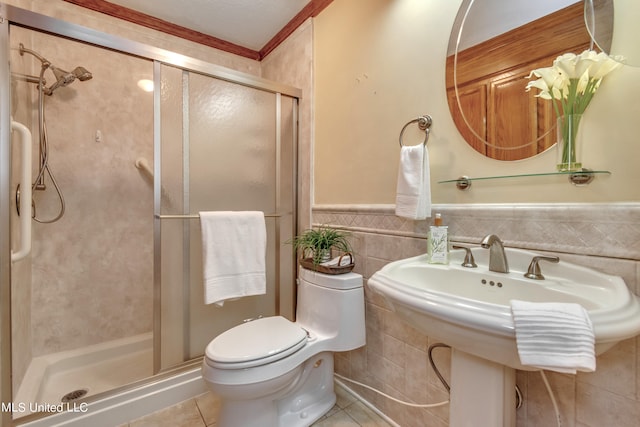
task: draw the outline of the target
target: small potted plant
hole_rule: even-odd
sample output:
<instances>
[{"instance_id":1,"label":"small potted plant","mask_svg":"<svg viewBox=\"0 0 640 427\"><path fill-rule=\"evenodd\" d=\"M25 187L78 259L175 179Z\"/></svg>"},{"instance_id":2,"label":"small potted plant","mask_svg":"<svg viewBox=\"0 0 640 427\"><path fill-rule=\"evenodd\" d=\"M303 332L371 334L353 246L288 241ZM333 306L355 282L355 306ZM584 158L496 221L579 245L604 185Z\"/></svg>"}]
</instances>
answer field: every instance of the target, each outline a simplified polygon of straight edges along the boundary
<instances>
[{"instance_id":1,"label":"small potted plant","mask_svg":"<svg viewBox=\"0 0 640 427\"><path fill-rule=\"evenodd\" d=\"M301 255L301 263L303 267L322 272L332 274L339 274L353 270L353 259L351 246L347 238L350 234L328 227L323 226L321 227L307 230L300 235L296 236L287 242L293 245L296 252L300 251ZM320 265L332 259L332 249L341 252L341 255L348 256L350 261L348 265L326 266Z\"/></svg>"}]
</instances>

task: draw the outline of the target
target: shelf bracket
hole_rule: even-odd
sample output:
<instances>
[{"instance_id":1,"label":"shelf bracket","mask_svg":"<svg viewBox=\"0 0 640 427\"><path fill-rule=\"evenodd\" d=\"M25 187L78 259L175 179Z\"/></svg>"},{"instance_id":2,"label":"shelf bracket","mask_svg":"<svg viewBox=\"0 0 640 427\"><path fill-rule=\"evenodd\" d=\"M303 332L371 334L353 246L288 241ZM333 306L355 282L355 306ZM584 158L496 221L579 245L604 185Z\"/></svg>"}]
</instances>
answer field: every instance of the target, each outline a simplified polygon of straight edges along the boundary
<instances>
[{"instance_id":1,"label":"shelf bracket","mask_svg":"<svg viewBox=\"0 0 640 427\"><path fill-rule=\"evenodd\" d=\"M469 176L463 175L465 176L460 176L456 181L456 187L460 190L464 191L470 189L472 182L469 178Z\"/></svg>"},{"instance_id":2,"label":"shelf bracket","mask_svg":"<svg viewBox=\"0 0 640 427\"><path fill-rule=\"evenodd\" d=\"M595 176L590 169L583 168L582 170L574 173L570 174L568 178L571 183L577 186L583 186L587 185L592 182Z\"/></svg>"}]
</instances>

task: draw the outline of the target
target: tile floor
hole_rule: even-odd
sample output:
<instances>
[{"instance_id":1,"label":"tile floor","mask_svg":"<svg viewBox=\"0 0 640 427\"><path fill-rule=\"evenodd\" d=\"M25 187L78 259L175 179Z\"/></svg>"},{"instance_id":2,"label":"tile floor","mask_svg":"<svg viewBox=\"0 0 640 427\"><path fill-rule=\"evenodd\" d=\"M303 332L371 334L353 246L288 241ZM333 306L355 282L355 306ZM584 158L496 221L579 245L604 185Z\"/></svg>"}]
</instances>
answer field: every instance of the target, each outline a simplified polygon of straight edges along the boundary
<instances>
[{"instance_id":1,"label":"tile floor","mask_svg":"<svg viewBox=\"0 0 640 427\"><path fill-rule=\"evenodd\" d=\"M135 420L119 427L216 427L216 417L219 406L219 400L211 393L207 393L157 412ZM315 423L311 427L392 427L386 421L337 384L335 389L337 397L336 406Z\"/></svg>"}]
</instances>

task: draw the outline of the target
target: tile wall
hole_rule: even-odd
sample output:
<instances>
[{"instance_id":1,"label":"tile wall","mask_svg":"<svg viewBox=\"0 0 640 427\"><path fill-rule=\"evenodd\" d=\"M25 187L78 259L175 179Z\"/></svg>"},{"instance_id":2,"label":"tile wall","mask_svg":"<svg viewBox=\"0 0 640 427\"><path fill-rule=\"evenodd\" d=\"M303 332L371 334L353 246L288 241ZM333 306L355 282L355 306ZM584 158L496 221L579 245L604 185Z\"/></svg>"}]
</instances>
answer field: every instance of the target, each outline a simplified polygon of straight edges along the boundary
<instances>
[{"instance_id":1,"label":"tile wall","mask_svg":"<svg viewBox=\"0 0 640 427\"><path fill-rule=\"evenodd\" d=\"M522 248L557 255L565 260L621 276L633 292L638 295L640 271L640 203L625 204L517 205L434 205L434 211L441 212L450 231L451 239L457 242L478 243L484 235L491 233L499 235L508 247ZM431 340L399 319L380 296L366 289L367 325L367 344L364 348L336 355L337 372L380 389L399 398L418 403L430 403L445 400L448 395L428 364L427 350ZM597 359L597 372L574 375L549 373L548 377L559 404L563 426L592 427L611 425L618 427L636 427L640 414L640 361L637 355L640 340L634 338L622 342ZM357 260L356 269L366 279L388 262L426 252L426 234L430 221L413 221L395 217L392 205L314 206L313 223L345 228L351 232ZM517 412L517 427L534 427L555 425L554 410L538 373L518 371L517 382L524 396L524 404ZM408 427L448 425L448 406L431 409L406 408L355 386L356 390L399 424ZM449 350L437 348L433 358L445 377L449 379Z\"/></svg>"},{"instance_id":2,"label":"tile wall","mask_svg":"<svg viewBox=\"0 0 640 427\"><path fill-rule=\"evenodd\" d=\"M60 88L44 101L49 151L49 164L65 200L65 211L60 220L52 223L33 223L31 302L32 354L38 356L151 331L152 313L152 223L153 203L151 182L133 166L137 158L142 157L153 163L152 95L137 89L136 82L142 76L153 75L151 62L20 28L13 28L11 45L22 43L67 69L81 64L93 73L93 79ZM46 191L33 193L38 219L46 221L56 217L61 207L51 177L45 174ZM31 95L31 105L20 98L15 109L31 111L32 134L38 135L36 113L37 97L34 84L23 89ZM29 56L14 64L16 71L37 75L40 65ZM19 287L28 287L28 282L13 283ZM26 306L15 314L30 312Z\"/></svg>"}]
</instances>

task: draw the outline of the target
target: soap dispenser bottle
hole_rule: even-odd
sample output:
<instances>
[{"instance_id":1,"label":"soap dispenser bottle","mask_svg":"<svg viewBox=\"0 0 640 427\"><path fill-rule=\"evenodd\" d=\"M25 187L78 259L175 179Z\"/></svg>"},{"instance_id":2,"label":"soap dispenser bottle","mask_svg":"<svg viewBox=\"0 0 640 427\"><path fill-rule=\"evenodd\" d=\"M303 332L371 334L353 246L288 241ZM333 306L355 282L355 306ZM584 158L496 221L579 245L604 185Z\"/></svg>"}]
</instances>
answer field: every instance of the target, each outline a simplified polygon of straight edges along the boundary
<instances>
[{"instance_id":1,"label":"soap dispenser bottle","mask_svg":"<svg viewBox=\"0 0 640 427\"><path fill-rule=\"evenodd\" d=\"M442 225L442 218L440 213L436 213L434 219L434 224L430 226L428 237L428 262L434 264L448 264L449 247L448 230L448 226Z\"/></svg>"}]
</instances>

